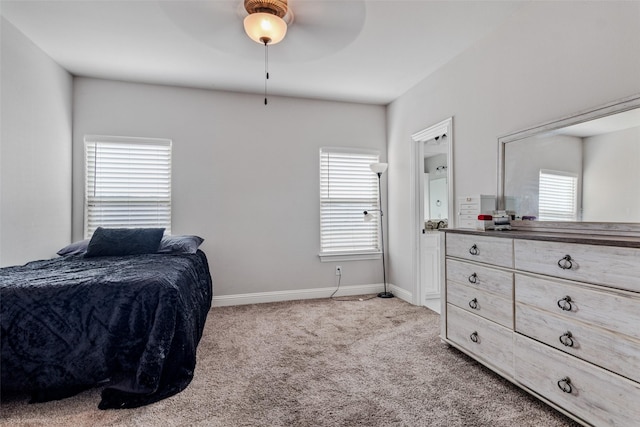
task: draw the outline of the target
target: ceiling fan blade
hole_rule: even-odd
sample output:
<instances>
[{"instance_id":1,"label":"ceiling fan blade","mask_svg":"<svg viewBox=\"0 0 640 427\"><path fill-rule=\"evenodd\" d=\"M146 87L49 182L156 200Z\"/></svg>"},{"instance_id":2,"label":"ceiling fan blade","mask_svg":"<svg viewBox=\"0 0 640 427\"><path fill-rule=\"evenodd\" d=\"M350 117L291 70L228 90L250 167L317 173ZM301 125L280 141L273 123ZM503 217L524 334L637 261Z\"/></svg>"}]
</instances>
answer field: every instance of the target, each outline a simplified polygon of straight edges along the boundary
<instances>
[{"instance_id":1,"label":"ceiling fan blade","mask_svg":"<svg viewBox=\"0 0 640 427\"><path fill-rule=\"evenodd\" d=\"M365 5L363 0L341 1L289 0L289 6L292 10L294 18L288 29L286 38L270 50L271 59L275 61L290 62L304 62L320 58L334 53L342 49L354 41L362 29L365 18ZM162 1L158 3L169 19L179 28L194 39L214 49L235 55L261 60L259 45L248 38L243 30L243 20L246 15L242 0L225 0L223 1Z\"/></svg>"},{"instance_id":2,"label":"ceiling fan blade","mask_svg":"<svg viewBox=\"0 0 640 427\"><path fill-rule=\"evenodd\" d=\"M294 22L290 27L286 38L281 43L282 49L273 49L273 59L285 62L304 62L321 58L339 51L347 46L357 38L364 25L366 10L364 1L299 1L291 4L294 14Z\"/></svg>"},{"instance_id":3,"label":"ceiling fan blade","mask_svg":"<svg viewBox=\"0 0 640 427\"><path fill-rule=\"evenodd\" d=\"M252 42L246 35L243 28L243 19L246 14L242 5L242 1L227 0L223 1L158 1L159 6L170 20L177 27L195 40L217 50L233 54L240 53L244 50L251 52Z\"/></svg>"}]
</instances>

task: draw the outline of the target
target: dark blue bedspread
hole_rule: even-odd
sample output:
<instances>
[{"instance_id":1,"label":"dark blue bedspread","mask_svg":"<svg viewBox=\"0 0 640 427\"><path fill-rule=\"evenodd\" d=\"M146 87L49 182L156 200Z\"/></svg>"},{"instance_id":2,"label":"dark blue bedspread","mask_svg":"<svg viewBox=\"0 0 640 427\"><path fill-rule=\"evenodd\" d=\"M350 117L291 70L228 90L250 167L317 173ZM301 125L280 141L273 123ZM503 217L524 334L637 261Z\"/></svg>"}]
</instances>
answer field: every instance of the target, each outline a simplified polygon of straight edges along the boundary
<instances>
[{"instance_id":1,"label":"dark blue bedspread","mask_svg":"<svg viewBox=\"0 0 640 427\"><path fill-rule=\"evenodd\" d=\"M88 258L76 256L31 262L25 265L0 269L1 347L1 389L3 395L19 392L31 392L32 402L63 398L97 385L105 385L98 408L125 408L145 405L181 392L192 380L196 361L196 351L212 301L212 282L205 253L199 251L195 254L174 255L158 254Z\"/></svg>"}]
</instances>

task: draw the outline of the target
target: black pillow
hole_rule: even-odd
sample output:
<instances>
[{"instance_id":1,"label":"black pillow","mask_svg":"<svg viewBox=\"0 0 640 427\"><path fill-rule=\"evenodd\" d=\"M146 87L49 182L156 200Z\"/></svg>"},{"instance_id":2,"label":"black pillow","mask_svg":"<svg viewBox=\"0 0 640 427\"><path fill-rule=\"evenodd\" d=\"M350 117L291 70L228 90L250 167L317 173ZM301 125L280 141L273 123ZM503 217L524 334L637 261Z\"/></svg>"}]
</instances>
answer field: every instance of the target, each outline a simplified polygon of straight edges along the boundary
<instances>
[{"instance_id":1,"label":"black pillow","mask_svg":"<svg viewBox=\"0 0 640 427\"><path fill-rule=\"evenodd\" d=\"M156 253L165 230L164 228L139 228L135 229L121 228L115 228L111 229L98 227L95 231L89 243L85 257L110 256L117 256Z\"/></svg>"},{"instance_id":2,"label":"black pillow","mask_svg":"<svg viewBox=\"0 0 640 427\"><path fill-rule=\"evenodd\" d=\"M68 256L85 254L89 243L91 239L87 239L78 241L66 246L58 251L57 254L61 256Z\"/></svg>"},{"instance_id":3,"label":"black pillow","mask_svg":"<svg viewBox=\"0 0 640 427\"><path fill-rule=\"evenodd\" d=\"M204 239L195 235L169 235L163 237L159 246L158 253L187 254L195 254L197 251L199 246L203 243Z\"/></svg>"}]
</instances>

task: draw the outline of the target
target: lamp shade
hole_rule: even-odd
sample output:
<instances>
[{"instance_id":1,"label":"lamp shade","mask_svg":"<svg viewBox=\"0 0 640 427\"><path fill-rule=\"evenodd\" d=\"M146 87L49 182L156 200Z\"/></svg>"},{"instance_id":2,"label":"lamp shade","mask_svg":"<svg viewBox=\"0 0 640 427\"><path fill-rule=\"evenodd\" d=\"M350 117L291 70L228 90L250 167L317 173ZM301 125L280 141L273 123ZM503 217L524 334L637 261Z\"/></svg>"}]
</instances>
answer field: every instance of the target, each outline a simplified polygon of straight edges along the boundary
<instances>
[{"instance_id":1,"label":"lamp shade","mask_svg":"<svg viewBox=\"0 0 640 427\"><path fill-rule=\"evenodd\" d=\"M370 169L375 173L383 173L387 170L388 164L389 163L372 163L374 164L370 164Z\"/></svg>"},{"instance_id":2,"label":"lamp shade","mask_svg":"<svg viewBox=\"0 0 640 427\"><path fill-rule=\"evenodd\" d=\"M258 12L247 15L244 20L244 28L246 33L250 38L258 43L265 44L276 44L283 40L286 34L287 28L286 22L278 16L273 14L261 12Z\"/></svg>"}]
</instances>

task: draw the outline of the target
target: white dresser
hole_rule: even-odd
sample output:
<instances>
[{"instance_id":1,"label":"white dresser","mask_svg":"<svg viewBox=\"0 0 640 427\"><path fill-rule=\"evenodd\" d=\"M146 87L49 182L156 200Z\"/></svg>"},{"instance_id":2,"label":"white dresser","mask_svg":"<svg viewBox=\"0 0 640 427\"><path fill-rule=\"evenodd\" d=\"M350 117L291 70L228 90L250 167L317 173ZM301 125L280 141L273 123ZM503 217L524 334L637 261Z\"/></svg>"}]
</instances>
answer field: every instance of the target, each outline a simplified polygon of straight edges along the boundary
<instances>
[{"instance_id":1,"label":"white dresser","mask_svg":"<svg viewBox=\"0 0 640 427\"><path fill-rule=\"evenodd\" d=\"M445 341L582 424L597 426L640 426L640 238L618 238L515 231L483 232L451 229L442 233L444 260L441 337Z\"/></svg>"}]
</instances>

